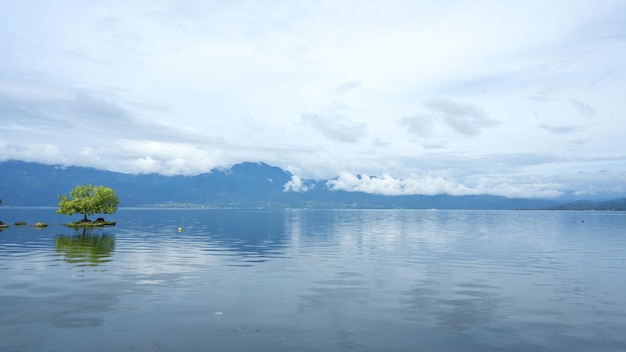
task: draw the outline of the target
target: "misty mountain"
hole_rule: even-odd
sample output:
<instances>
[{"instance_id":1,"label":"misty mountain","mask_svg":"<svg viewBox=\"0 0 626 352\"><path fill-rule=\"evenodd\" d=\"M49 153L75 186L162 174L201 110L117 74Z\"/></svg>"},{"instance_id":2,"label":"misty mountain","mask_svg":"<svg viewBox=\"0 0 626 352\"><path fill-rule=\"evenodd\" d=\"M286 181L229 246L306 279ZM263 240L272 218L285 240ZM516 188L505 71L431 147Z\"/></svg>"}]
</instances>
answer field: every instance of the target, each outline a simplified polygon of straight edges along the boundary
<instances>
[{"instance_id":1,"label":"misty mountain","mask_svg":"<svg viewBox=\"0 0 626 352\"><path fill-rule=\"evenodd\" d=\"M388 196L357 192L331 190L326 185L326 181L302 180L309 190L305 192L285 191L285 186L292 178L292 174L280 168L261 163L244 162L227 169L215 169L210 172L194 176L165 176L156 174L134 175L81 167L70 167L54 166L18 161L0 162L0 197L6 206L56 206L59 194L68 194L73 187L80 184L103 185L114 189L120 201L120 206L131 207L167 207L266 208L350 208L463 209L535 209L559 206L554 200L510 198L486 195L476 196L451 196L447 195L425 196L421 195L403 196Z\"/></svg>"},{"instance_id":2,"label":"misty mountain","mask_svg":"<svg viewBox=\"0 0 626 352\"><path fill-rule=\"evenodd\" d=\"M617 198L619 199L606 200L602 201L580 200L550 207L547 209L554 210L593 210L616 211L626 211L626 198Z\"/></svg>"},{"instance_id":3,"label":"misty mountain","mask_svg":"<svg viewBox=\"0 0 626 352\"><path fill-rule=\"evenodd\" d=\"M68 194L71 189L79 184L104 185L113 189L120 200L120 206L139 206L192 205L212 207L238 207L243 206L258 207L279 199L282 195L283 185L291 179L291 175L281 169L260 163L244 163L236 165L227 170L217 170L196 176L164 176L156 174L136 175L79 167L69 167L53 166L17 161L0 162L0 197L6 205L19 206L56 206L59 194Z\"/></svg>"}]
</instances>

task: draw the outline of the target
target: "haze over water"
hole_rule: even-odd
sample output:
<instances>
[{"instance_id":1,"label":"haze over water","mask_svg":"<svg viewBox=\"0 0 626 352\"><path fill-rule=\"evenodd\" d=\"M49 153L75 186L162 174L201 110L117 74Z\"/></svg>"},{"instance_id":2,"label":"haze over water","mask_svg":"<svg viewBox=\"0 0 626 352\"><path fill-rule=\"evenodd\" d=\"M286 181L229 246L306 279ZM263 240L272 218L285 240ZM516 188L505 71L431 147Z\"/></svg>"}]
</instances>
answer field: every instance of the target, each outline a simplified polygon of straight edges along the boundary
<instances>
[{"instance_id":1,"label":"haze over water","mask_svg":"<svg viewBox=\"0 0 626 352\"><path fill-rule=\"evenodd\" d=\"M25 209L4 207L0 219L7 223L44 221L51 225L43 229L13 226L0 233L0 351L297 351L622 351L626 349L626 261L626 212L351 210L299 210L269 211L162 209L122 209L106 218L117 221L117 226L82 232L60 225L77 217L58 216L53 208Z\"/></svg>"}]
</instances>

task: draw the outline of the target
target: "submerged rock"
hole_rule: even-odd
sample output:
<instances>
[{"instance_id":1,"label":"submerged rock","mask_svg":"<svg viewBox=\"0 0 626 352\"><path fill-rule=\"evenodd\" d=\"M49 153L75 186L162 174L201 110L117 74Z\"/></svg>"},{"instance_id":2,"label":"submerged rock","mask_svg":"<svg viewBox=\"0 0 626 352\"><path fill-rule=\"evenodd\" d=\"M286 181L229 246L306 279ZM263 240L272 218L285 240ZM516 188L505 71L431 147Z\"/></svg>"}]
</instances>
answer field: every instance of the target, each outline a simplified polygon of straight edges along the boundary
<instances>
[{"instance_id":1,"label":"submerged rock","mask_svg":"<svg viewBox=\"0 0 626 352\"><path fill-rule=\"evenodd\" d=\"M41 228L43 227L47 227L48 225L48 224L41 222L35 222L32 226Z\"/></svg>"}]
</instances>

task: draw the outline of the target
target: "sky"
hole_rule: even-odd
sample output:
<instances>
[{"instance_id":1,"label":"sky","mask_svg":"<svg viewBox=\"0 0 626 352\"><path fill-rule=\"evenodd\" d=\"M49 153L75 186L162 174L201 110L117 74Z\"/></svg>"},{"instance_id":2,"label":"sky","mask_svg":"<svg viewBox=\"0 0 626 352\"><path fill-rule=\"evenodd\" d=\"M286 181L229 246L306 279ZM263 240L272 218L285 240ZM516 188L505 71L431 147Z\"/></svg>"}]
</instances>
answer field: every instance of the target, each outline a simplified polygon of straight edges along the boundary
<instances>
[{"instance_id":1,"label":"sky","mask_svg":"<svg viewBox=\"0 0 626 352\"><path fill-rule=\"evenodd\" d=\"M4 0L0 14L0 161L18 160L68 166L83 166L134 174L195 175L246 161L266 163L290 171L294 176L288 190L305 191L303 179L332 179L329 185L336 189L388 194L488 194L512 197L536 197L626 195L626 2L606 0L337 1L79 0Z\"/></svg>"}]
</instances>

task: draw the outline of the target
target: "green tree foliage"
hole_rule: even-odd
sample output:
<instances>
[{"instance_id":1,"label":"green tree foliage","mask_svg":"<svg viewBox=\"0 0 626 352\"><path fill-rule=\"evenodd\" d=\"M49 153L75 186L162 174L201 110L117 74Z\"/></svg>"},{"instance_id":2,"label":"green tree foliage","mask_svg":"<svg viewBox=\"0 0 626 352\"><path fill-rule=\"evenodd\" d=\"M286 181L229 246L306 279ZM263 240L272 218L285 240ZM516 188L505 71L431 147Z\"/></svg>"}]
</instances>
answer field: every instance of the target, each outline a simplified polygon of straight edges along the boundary
<instances>
[{"instance_id":1,"label":"green tree foliage","mask_svg":"<svg viewBox=\"0 0 626 352\"><path fill-rule=\"evenodd\" d=\"M112 189L104 186L78 185L70 191L69 197L65 195L59 195L59 200L57 214L72 215L78 213L83 215L83 220L88 221L87 216L95 214L112 214L116 212L119 201Z\"/></svg>"},{"instance_id":2,"label":"green tree foliage","mask_svg":"<svg viewBox=\"0 0 626 352\"><path fill-rule=\"evenodd\" d=\"M4 228L6 225L5 226L4 222L0 221L0 227ZM0 198L0 206L2 204L2 200Z\"/></svg>"}]
</instances>

